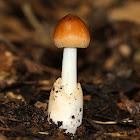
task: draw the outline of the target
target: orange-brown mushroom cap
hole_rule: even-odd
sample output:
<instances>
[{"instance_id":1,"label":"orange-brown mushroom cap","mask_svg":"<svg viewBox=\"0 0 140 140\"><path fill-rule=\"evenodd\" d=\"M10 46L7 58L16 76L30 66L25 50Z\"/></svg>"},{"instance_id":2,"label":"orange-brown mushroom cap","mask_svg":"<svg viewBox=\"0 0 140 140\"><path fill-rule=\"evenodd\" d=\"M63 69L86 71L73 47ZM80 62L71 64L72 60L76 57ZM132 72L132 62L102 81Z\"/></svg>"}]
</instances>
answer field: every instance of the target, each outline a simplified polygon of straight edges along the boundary
<instances>
[{"instance_id":1,"label":"orange-brown mushroom cap","mask_svg":"<svg viewBox=\"0 0 140 140\"><path fill-rule=\"evenodd\" d=\"M85 24L78 16L70 14L68 14L68 15L61 19L57 25L55 30L54 33L53 40L54 38L54 44L58 47L77 48L84 48L88 47L88 46L90 42L90 35L88 30Z\"/></svg>"}]
</instances>

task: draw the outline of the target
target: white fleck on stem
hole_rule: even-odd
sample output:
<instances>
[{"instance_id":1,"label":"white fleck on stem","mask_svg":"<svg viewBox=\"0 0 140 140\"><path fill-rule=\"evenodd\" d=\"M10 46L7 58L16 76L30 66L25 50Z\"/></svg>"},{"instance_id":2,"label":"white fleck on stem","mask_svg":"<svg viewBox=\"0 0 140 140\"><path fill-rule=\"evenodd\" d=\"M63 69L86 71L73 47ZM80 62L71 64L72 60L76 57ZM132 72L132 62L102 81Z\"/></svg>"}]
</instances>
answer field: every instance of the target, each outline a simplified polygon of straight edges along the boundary
<instances>
[{"instance_id":1,"label":"white fleck on stem","mask_svg":"<svg viewBox=\"0 0 140 140\"><path fill-rule=\"evenodd\" d=\"M62 85L64 85L65 92L69 95L71 95L74 90L76 89L77 81L77 48L64 48L63 54L62 69Z\"/></svg>"}]
</instances>

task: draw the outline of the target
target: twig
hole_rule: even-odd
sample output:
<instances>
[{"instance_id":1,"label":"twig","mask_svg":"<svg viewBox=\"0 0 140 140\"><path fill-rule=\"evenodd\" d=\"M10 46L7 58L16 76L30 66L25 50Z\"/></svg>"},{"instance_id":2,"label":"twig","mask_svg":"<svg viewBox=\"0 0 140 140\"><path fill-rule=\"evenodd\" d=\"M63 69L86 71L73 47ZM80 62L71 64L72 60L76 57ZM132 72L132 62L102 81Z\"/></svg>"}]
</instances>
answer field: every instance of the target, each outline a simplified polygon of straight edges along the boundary
<instances>
[{"instance_id":1,"label":"twig","mask_svg":"<svg viewBox=\"0 0 140 140\"><path fill-rule=\"evenodd\" d=\"M125 130L124 132L120 132L108 133L104 133L102 134L108 135L114 137L127 137L128 136Z\"/></svg>"},{"instance_id":2,"label":"twig","mask_svg":"<svg viewBox=\"0 0 140 140\"><path fill-rule=\"evenodd\" d=\"M14 118L10 118L2 116L0 116L0 120L9 120L17 122L19 122L21 121Z\"/></svg>"},{"instance_id":3,"label":"twig","mask_svg":"<svg viewBox=\"0 0 140 140\"><path fill-rule=\"evenodd\" d=\"M22 6L23 7L21 7L23 12L25 16L29 22L33 27L40 35L40 37L39 38L42 43L47 45L51 43L49 42L51 42L49 37L47 35L44 29L41 24L38 20L33 12L31 5L29 2L25 2Z\"/></svg>"},{"instance_id":4,"label":"twig","mask_svg":"<svg viewBox=\"0 0 140 140\"><path fill-rule=\"evenodd\" d=\"M30 23L34 28L36 30L44 31L43 30L43 29L41 25L37 19L33 12L30 4L28 3L30 2L25 2L22 7L23 12L26 17Z\"/></svg>"},{"instance_id":5,"label":"twig","mask_svg":"<svg viewBox=\"0 0 140 140\"><path fill-rule=\"evenodd\" d=\"M109 125L121 123L132 123L134 121L132 120L125 120L127 119L120 121L121 122L112 121L108 121L104 122L100 121L92 120L94 123L101 124Z\"/></svg>"},{"instance_id":6,"label":"twig","mask_svg":"<svg viewBox=\"0 0 140 140\"><path fill-rule=\"evenodd\" d=\"M45 135L49 135L49 132L37 132L40 134Z\"/></svg>"}]
</instances>

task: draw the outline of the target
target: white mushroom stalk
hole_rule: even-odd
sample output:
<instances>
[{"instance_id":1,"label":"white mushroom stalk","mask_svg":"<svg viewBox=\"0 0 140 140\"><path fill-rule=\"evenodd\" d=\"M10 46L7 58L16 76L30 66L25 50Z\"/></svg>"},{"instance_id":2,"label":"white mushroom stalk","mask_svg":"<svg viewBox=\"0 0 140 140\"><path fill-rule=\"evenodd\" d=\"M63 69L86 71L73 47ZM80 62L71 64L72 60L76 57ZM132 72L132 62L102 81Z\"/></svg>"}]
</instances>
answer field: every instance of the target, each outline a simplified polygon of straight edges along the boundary
<instances>
[{"instance_id":1,"label":"white mushroom stalk","mask_svg":"<svg viewBox=\"0 0 140 140\"><path fill-rule=\"evenodd\" d=\"M67 94L70 95L71 95L74 90L76 89L77 83L77 48L64 48L63 54L62 67L62 85L64 85L64 88Z\"/></svg>"}]
</instances>

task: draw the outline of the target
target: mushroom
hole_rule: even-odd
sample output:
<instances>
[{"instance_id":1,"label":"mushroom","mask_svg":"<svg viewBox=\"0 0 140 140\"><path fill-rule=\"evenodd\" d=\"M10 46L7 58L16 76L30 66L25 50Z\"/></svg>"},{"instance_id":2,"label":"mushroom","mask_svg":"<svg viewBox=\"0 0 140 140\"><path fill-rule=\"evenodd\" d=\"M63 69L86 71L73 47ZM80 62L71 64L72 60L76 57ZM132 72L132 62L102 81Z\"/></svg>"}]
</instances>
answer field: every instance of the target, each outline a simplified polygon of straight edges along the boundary
<instances>
[{"instance_id":1,"label":"mushroom","mask_svg":"<svg viewBox=\"0 0 140 140\"><path fill-rule=\"evenodd\" d=\"M83 94L82 89L80 83L77 83L77 48L84 48L88 47L90 40L90 35L88 30L85 24L79 17L75 15L69 14L60 20L55 29L53 39L54 37L54 44L59 48L64 48L62 66L62 78L58 78L54 85L53 89L51 90L48 109L48 121L51 123L52 120L55 124L57 124L62 121L62 126L61 124L60 128L65 129L66 134L68 132L74 134L75 134L76 131L78 126L82 123L83 109Z\"/></svg>"}]
</instances>

